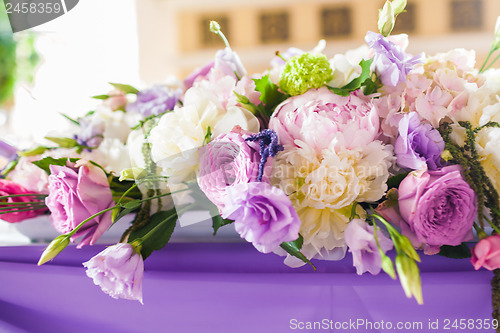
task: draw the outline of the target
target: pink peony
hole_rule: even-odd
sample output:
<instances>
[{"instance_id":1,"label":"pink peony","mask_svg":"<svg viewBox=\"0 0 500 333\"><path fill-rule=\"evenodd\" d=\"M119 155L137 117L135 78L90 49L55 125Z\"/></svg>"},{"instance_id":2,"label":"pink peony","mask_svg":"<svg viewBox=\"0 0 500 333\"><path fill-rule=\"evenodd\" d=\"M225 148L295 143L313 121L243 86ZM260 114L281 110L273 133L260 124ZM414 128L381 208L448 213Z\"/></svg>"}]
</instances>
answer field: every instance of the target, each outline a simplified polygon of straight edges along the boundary
<instances>
[{"instance_id":1,"label":"pink peony","mask_svg":"<svg viewBox=\"0 0 500 333\"><path fill-rule=\"evenodd\" d=\"M479 241L476 245L472 250L472 254L471 263L477 271L481 266L489 270L494 270L500 268L500 235L493 235Z\"/></svg>"},{"instance_id":2,"label":"pink peony","mask_svg":"<svg viewBox=\"0 0 500 333\"><path fill-rule=\"evenodd\" d=\"M51 212L51 218L54 226L59 233L67 233L71 231L84 220L97 213L114 205L112 195L106 175L102 169L84 160L80 160L76 164L68 162L69 166L50 165L51 174L49 177L49 194L46 200L46 204ZM111 212L106 212L89 221L76 232L72 239L73 240L83 235L85 236L77 247L81 247L88 244L93 245L98 238L111 226Z\"/></svg>"},{"instance_id":3,"label":"pink peony","mask_svg":"<svg viewBox=\"0 0 500 333\"><path fill-rule=\"evenodd\" d=\"M364 146L376 139L379 129L379 118L377 110L370 102L370 98L357 91L346 97L336 95L325 87L317 89L312 89L301 95L292 97L278 105L269 123L269 127L277 132L281 145L299 147L295 139L305 142L319 152L329 147L332 142L337 146L343 146L349 149Z\"/></svg>"},{"instance_id":4,"label":"pink peony","mask_svg":"<svg viewBox=\"0 0 500 333\"><path fill-rule=\"evenodd\" d=\"M43 213L45 209L32 210L26 211L17 211L27 209L28 207L19 208L16 204L27 203L31 202L36 201L38 197L32 196L21 196L17 197L12 197L1 200L1 202L14 204L13 206L2 206L2 210L8 207L8 211L12 210L12 212L0 215L0 219L11 223L20 222L26 219L34 217ZM34 194L34 192L29 191L22 186L12 181L4 179L0 179L0 196L18 195L29 194ZM43 205L43 200L38 202Z\"/></svg>"},{"instance_id":5,"label":"pink peony","mask_svg":"<svg viewBox=\"0 0 500 333\"><path fill-rule=\"evenodd\" d=\"M100 287L107 294L116 299L120 298L125 299L142 301L142 286L144 266L141 254L136 252L131 244L119 243L107 248L83 264L87 269L86 274L93 279L94 283Z\"/></svg>"}]
</instances>

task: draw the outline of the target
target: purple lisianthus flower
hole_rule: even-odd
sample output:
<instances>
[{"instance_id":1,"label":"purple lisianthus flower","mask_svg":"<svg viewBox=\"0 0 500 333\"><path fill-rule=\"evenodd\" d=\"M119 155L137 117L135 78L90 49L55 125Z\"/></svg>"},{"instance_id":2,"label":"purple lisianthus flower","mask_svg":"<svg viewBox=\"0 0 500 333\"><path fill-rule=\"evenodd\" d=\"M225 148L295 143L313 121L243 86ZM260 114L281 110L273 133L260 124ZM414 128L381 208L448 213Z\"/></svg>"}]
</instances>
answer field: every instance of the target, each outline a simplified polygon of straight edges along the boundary
<instances>
[{"instance_id":1,"label":"purple lisianthus flower","mask_svg":"<svg viewBox=\"0 0 500 333\"><path fill-rule=\"evenodd\" d=\"M184 81L184 86L186 90L192 87L194 83L195 82L200 79L206 78L211 70L214 66L215 62L213 60L201 67L194 70Z\"/></svg>"},{"instance_id":2,"label":"purple lisianthus flower","mask_svg":"<svg viewBox=\"0 0 500 333\"><path fill-rule=\"evenodd\" d=\"M476 193L464 179L459 165L450 165L434 171L416 171L409 173L399 186L398 193L399 210L402 218L400 222L403 234L409 237L413 244L417 247L422 247L427 254L434 254L439 252L439 248L443 245L456 246L473 238L472 230L477 211Z\"/></svg>"},{"instance_id":3,"label":"purple lisianthus flower","mask_svg":"<svg viewBox=\"0 0 500 333\"><path fill-rule=\"evenodd\" d=\"M79 225L82 221L99 212L114 206L114 202L108 180L104 171L100 168L84 160L80 160L75 163L68 162L68 166L51 165L50 168L51 173L49 177L49 195L46 197L45 202L51 213L51 218L53 225L58 232L65 234L71 231ZM98 216L84 224L75 234L72 238L73 240L83 235L84 237L77 247L81 247L88 244L93 245L97 240L112 224L110 211Z\"/></svg>"},{"instance_id":4,"label":"purple lisianthus flower","mask_svg":"<svg viewBox=\"0 0 500 333\"><path fill-rule=\"evenodd\" d=\"M369 272L374 275L376 275L380 272L382 263L381 259L381 255L374 236L374 227L362 220L358 219L353 219L346 228L344 232L344 239L353 257L353 263L356 268L358 275L362 275L365 272ZM392 249L393 245L392 241L384 235L384 234L381 230L377 230L377 237L380 247L384 253Z\"/></svg>"},{"instance_id":5,"label":"purple lisianthus flower","mask_svg":"<svg viewBox=\"0 0 500 333\"><path fill-rule=\"evenodd\" d=\"M209 200L216 205L220 212L223 210L227 202L227 198L226 187L242 183L256 182L259 172L259 165L261 158L259 151L259 144L245 141L245 137L250 136L238 127L229 133L220 135L207 145L199 148L200 167L198 177L198 184Z\"/></svg>"},{"instance_id":6,"label":"purple lisianthus flower","mask_svg":"<svg viewBox=\"0 0 500 333\"><path fill-rule=\"evenodd\" d=\"M399 123L399 135L396 140L394 148L397 159L397 164L401 167L415 170L419 170L427 166L428 169L435 170L441 168L441 155L444 149L445 144L439 132L428 123L422 121L416 112L410 112L402 117Z\"/></svg>"},{"instance_id":7,"label":"purple lisianthus flower","mask_svg":"<svg viewBox=\"0 0 500 333\"><path fill-rule=\"evenodd\" d=\"M237 79L241 79L242 77L246 75L246 70L243 65L239 57L236 52L232 51L231 47L227 47L216 52L215 58L214 70L222 72L224 75L236 77Z\"/></svg>"},{"instance_id":8,"label":"purple lisianthus flower","mask_svg":"<svg viewBox=\"0 0 500 333\"><path fill-rule=\"evenodd\" d=\"M173 89L163 86L157 85L145 90L143 90L137 93L137 100L133 103L127 104L126 109L127 112L131 112L140 113L145 118L154 115L158 115L167 111L172 110L177 103L182 93L181 89Z\"/></svg>"},{"instance_id":9,"label":"purple lisianthus flower","mask_svg":"<svg viewBox=\"0 0 500 333\"><path fill-rule=\"evenodd\" d=\"M94 280L92 281L97 285L107 294L116 299L120 298L124 299L137 300L143 304L142 286L144 266L141 254L136 251L131 244L119 243L109 247L104 250L83 264L87 269L85 274Z\"/></svg>"},{"instance_id":10,"label":"purple lisianthus flower","mask_svg":"<svg viewBox=\"0 0 500 333\"><path fill-rule=\"evenodd\" d=\"M369 31L366 36L365 40L370 48L372 48L375 53L372 66L374 66L378 76L383 84L387 86L396 86L406 80L406 77L413 67L415 65L421 62L421 55L419 55L412 57L406 54L401 48L401 47L385 38L383 35Z\"/></svg>"},{"instance_id":11,"label":"purple lisianthus flower","mask_svg":"<svg viewBox=\"0 0 500 333\"><path fill-rule=\"evenodd\" d=\"M272 186L265 182L252 182L250 183L244 183L228 187L228 201L222 213L222 217L234 220L235 229L240 235L243 238L254 245L256 249L263 253L267 253L272 252L278 248L281 243L293 241L299 237L299 231L301 222L289 198L281 189Z\"/></svg>"}]
</instances>

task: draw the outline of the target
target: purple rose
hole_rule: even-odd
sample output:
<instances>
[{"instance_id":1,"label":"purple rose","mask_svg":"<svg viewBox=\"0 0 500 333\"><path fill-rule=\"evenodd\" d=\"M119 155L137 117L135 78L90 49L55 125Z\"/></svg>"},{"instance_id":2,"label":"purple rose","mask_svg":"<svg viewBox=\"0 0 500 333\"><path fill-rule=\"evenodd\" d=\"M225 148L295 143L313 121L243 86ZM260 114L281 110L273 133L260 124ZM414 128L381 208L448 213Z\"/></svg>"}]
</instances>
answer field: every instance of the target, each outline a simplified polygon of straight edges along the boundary
<instances>
[{"instance_id":1,"label":"purple rose","mask_svg":"<svg viewBox=\"0 0 500 333\"><path fill-rule=\"evenodd\" d=\"M257 181L260 160L259 145L253 142L246 142L242 135L241 128L229 133L220 135L207 145L199 149L200 166L198 180L200 188L211 202L215 204L220 212L224 209L227 199L226 187L233 185Z\"/></svg>"},{"instance_id":2,"label":"purple rose","mask_svg":"<svg viewBox=\"0 0 500 333\"><path fill-rule=\"evenodd\" d=\"M397 163L400 167L407 168L414 170L420 170L426 166L431 170L435 170L441 167L440 158L445 146L445 144L438 130L434 129L430 124L422 121L416 112L411 112L403 116L399 123L399 135L396 140L394 148L397 159Z\"/></svg>"},{"instance_id":3,"label":"purple rose","mask_svg":"<svg viewBox=\"0 0 500 333\"><path fill-rule=\"evenodd\" d=\"M181 89L173 89L163 86L157 85L145 90L143 90L137 93L137 100L133 103L127 104L126 109L127 112L131 112L140 113L144 118L154 115L158 115L167 111L172 110L177 103L182 93Z\"/></svg>"},{"instance_id":4,"label":"purple rose","mask_svg":"<svg viewBox=\"0 0 500 333\"><path fill-rule=\"evenodd\" d=\"M381 260L381 255L374 236L374 227L362 220L358 219L353 219L347 226L344 232L344 239L353 257L353 263L356 268L358 275L362 275L365 272L369 272L374 275L380 273L382 261ZM384 253L385 253L393 248L393 244L391 240L385 236L379 228L377 231L377 236L380 246Z\"/></svg>"},{"instance_id":5,"label":"purple rose","mask_svg":"<svg viewBox=\"0 0 500 333\"><path fill-rule=\"evenodd\" d=\"M49 195L46 197L45 202L51 213L52 222L57 231L64 234L70 232L84 220L97 213L114 205L112 195L106 175L102 169L84 160L79 160L76 164L68 162L69 166L64 166L50 165L51 174L49 177ZM93 245L96 241L111 225L111 212L106 212L89 221L80 228L71 239L73 240L83 235L85 236L77 247L81 247L88 244Z\"/></svg>"},{"instance_id":6,"label":"purple rose","mask_svg":"<svg viewBox=\"0 0 500 333\"><path fill-rule=\"evenodd\" d=\"M401 183L399 187L399 210L406 226L402 226L402 232L408 236L413 243L417 242L424 246L426 253L431 254L437 253L442 245L456 246L473 238L472 229L477 210L476 197L475 193L462 176L460 165L453 165L434 171L411 172Z\"/></svg>"},{"instance_id":7,"label":"purple rose","mask_svg":"<svg viewBox=\"0 0 500 333\"><path fill-rule=\"evenodd\" d=\"M375 54L373 60L373 65L383 85L390 86L396 86L406 81L406 77L413 67L415 65L421 62L421 55L411 57L404 53L400 46L390 41L380 34L369 31L366 36L365 40L371 49L372 48Z\"/></svg>"},{"instance_id":8,"label":"purple rose","mask_svg":"<svg viewBox=\"0 0 500 333\"><path fill-rule=\"evenodd\" d=\"M104 250L83 264L87 269L86 274L93 279L94 284L98 285L107 294L114 298L120 298L132 300L137 300L143 304L142 288L143 274L144 268L143 259L140 253L136 252L131 244L119 243L109 247Z\"/></svg>"},{"instance_id":9,"label":"purple rose","mask_svg":"<svg viewBox=\"0 0 500 333\"><path fill-rule=\"evenodd\" d=\"M287 195L280 189L272 186L265 182L254 182L250 183L244 183L228 187L228 202L222 214L223 217L234 220L235 229L240 235L243 238L254 245L256 249L263 253L268 253L277 249L281 243L293 241L299 237L299 231L301 222Z\"/></svg>"}]
</instances>

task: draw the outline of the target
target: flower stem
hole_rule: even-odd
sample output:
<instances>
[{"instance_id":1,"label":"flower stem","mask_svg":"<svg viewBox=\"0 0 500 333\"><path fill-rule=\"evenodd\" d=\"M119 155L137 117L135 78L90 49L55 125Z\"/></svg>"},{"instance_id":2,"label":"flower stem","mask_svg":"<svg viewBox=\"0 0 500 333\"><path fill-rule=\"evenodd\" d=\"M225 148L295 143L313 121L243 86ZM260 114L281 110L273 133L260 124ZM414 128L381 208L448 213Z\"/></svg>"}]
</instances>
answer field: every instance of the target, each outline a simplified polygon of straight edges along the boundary
<instances>
[{"instance_id":1,"label":"flower stem","mask_svg":"<svg viewBox=\"0 0 500 333\"><path fill-rule=\"evenodd\" d=\"M485 70L486 70L490 69L493 65L500 57L500 55L498 55L488 66Z\"/></svg>"},{"instance_id":2,"label":"flower stem","mask_svg":"<svg viewBox=\"0 0 500 333\"><path fill-rule=\"evenodd\" d=\"M138 239L133 240L139 245L137 246L141 246L143 242L153 235L157 230L161 228L161 226L170 221L171 221L171 219L175 217L176 219L185 212L194 206L195 205L189 205L177 211L178 212L174 215L169 216L169 217L160 223L151 230L146 234Z\"/></svg>"},{"instance_id":3,"label":"flower stem","mask_svg":"<svg viewBox=\"0 0 500 333\"><path fill-rule=\"evenodd\" d=\"M489 53L486 58L482 65L481 70L480 68L479 73L482 73L489 59L493 53L494 51L494 49L490 49Z\"/></svg>"}]
</instances>

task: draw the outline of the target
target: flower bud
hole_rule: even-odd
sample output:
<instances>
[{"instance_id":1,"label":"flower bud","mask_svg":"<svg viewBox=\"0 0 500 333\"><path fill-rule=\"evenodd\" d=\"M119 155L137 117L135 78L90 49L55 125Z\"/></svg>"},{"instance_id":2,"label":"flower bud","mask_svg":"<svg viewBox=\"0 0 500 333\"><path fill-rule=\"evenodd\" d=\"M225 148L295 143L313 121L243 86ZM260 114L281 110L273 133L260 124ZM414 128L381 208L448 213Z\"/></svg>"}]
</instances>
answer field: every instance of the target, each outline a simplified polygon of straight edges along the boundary
<instances>
[{"instance_id":1,"label":"flower bud","mask_svg":"<svg viewBox=\"0 0 500 333\"><path fill-rule=\"evenodd\" d=\"M407 0L393 0L391 5L393 9L394 13L395 17L396 16L404 12L407 4Z\"/></svg>"},{"instance_id":2,"label":"flower bud","mask_svg":"<svg viewBox=\"0 0 500 333\"><path fill-rule=\"evenodd\" d=\"M392 6L390 2L391 1L386 1L381 11L379 9L378 27L380 34L381 34L386 37L391 33L394 27L395 21L395 14Z\"/></svg>"},{"instance_id":3,"label":"flower bud","mask_svg":"<svg viewBox=\"0 0 500 333\"><path fill-rule=\"evenodd\" d=\"M385 273L386 272L392 279L396 279L396 274L392 260L381 251L380 250L381 256L381 267Z\"/></svg>"},{"instance_id":4,"label":"flower bud","mask_svg":"<svg viewBox=\"0 0 500 333\"><path fill-rule=\"evenodd\" d=\"M47 247L42 254L37 265L39 266L53 259L70 244L70 236L66 235L61 235L57 237L47 246Z\"/></svg>"},{"instance_id":5,"label":"flower bud","mask_svg":"<svg viewBox=\"0 0 500 333\"><path fill-rule=\"evenodd\" d=\"M137 180L145 177L147 174L146 170L141 168L135 167L131 168L130 168L122 170L119 180L120 182L124 180Z\"/></svg>"},{"instance_id":6,"label":"flower bud","mask_svg":"<svg viewBox=\"0 0 500 333\"><path fill-rule=\"evenodd\" d=\"M396 257L396 268L399 276L400 282L406 295L408 298L415 297L415 298L419 304L423 304L423 300L421 286L421 282L419 270L414 260L403 254L398 254Z\"/></svg>"},{"instance_id":7,"label":"flower bud","mask_svg":"<svg viewBox=\"0 0 500 333\"><path fill-rule=\"evenodd\" d=\"M221 28L217 21L210 21L210 30L212 33L216 33L216 34L220 32L221 30Z\"/></svg>"},{"instance_id":8,"label":"flower bud","mask_svg":"<svg viewBox=\"0 0 500 333\"><path fill-rule=\"evenodd\" d=\"M495 27L494 38L494 40L491 47L493 49L491 50L496 50L500 48L500 15L497 19Z\"/></svg>"}]
</instances>

